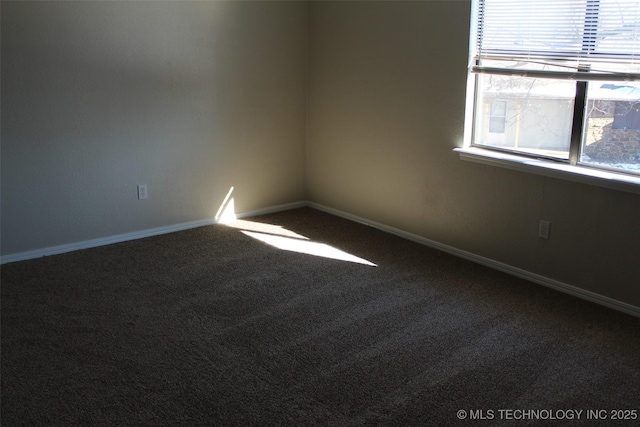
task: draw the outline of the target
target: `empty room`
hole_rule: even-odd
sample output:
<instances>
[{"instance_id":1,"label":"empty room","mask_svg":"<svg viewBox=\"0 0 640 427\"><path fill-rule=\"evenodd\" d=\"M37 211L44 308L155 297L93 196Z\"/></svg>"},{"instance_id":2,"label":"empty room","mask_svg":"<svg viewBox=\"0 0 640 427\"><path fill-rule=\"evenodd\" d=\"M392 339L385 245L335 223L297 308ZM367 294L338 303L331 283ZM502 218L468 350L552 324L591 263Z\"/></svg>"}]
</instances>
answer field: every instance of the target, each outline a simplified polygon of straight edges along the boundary
<instances>
[{"instance_id":1,"label":"empty room","mask_svg":"<svg viewBox=\"0 0 640 427\"><path fill-rule=\"evenodd\" d=\"M640 412L640 31L640 0L246 1L1 1L1 198L0 202L1 425L241 425L634 425Z\"/></svg>"}]
</instances>

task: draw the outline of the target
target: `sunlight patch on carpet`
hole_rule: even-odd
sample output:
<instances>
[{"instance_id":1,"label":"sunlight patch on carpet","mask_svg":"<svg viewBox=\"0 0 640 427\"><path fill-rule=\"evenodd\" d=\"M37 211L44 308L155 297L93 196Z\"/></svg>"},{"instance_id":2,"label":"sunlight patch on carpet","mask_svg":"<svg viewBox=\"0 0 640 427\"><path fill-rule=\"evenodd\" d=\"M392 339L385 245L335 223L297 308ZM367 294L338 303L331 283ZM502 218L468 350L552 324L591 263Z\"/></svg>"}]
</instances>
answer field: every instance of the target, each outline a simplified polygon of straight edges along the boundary
<instances>
[{"instance_id":1,"label":"sunlight patch on carpet","mask_svg":"<svg viewBox=\"0 0 640 427\"><path fill-rule=\"evenodd\" d=\"M241 230L242 233L255 239L259 240L279 249L333 259L363 264L370 266L378 266L369 261L338 249L326 244L284 236L255 232L253 231Z\"/></svg>"},{"instance_id":2,"label":"sunlight patch on carpet","mask_svg":"<svg viewBox=\"0 0 640 427\"><path fill-rule=\"evenodd\" d=\"M285 228L284 227L266 223L256 222L244 220L235 220L233 221L225 222L224 225L238 229L281 236L294 238L298 239L309 240L308 238Z\"/></svg>"},{"instance_id":3,"label":"sunlight patch on carpet","mask_svg":"<svg viewBox=\"0 0 640 427\"><path fill-rule=\"evenodd\" d=\"M229 190L219 208L215 216L216 222L223 225L237 229L246 235L280 249L295 252L338 260L352 262L370 266L377 266L377 265L365 259L356 256L326 244L310 241L310 239L293 231L277 225L259 222L243 220L239 219L235 212L234 187L232 186Z\"/></svg>"}]
</instances>

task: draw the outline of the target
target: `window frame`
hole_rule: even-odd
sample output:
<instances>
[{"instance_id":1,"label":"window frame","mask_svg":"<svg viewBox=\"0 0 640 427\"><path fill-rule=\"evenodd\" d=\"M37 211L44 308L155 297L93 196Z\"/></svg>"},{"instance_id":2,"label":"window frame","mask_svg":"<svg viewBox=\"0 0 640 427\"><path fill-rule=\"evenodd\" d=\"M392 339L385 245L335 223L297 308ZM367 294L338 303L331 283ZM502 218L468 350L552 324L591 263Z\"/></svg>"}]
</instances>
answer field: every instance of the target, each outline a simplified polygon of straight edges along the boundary
<instances>
[{"instance_id":1,"label":"window frame","mask_svg":"<svg viewBox=\"0 0 640 427\"><path fill-rule=\"evenodd\" d=\"M640 194L640 188L630 188L640 185L640 171L628 170L579 161L583 148L583 139L587 131L587 99L588 86L591 81L608 80L610 75L588 76L589 67L583 65L568 77L575 82L576 92L575 92L568 159L552 158L524 151L476 143L476 124L480 108L479 104L478 81L481 74L504 75L519 75L499 68L479 67L479 61L475 60L473 51L470 50L471 65L469 67L465 124L465 143L463 149L456 149L464 160L474 161L517 169L522 169L522 164L527 164L527 171L535 163L535 171L547 176L549 170L554 170L553 175L577 174L579 182L603 181L620 181L622 185L614 185L615 188ZM479 37L476 27L478 19L475 14L478 2L483 4L486 0L472 0L471 41L478 43ZM592 26L593 14L592 10L585 14L584 23L585 29ZM554 78L554 73L541 72L522 75L533 77L545 77ZM583 40L583 49L593 49L593 39L586 36ZM599 4L599 0L587 0L586 4L592 9L594 4ZM635 74L625 78L632 80L640 76ZM514 162L515 167L509 166L506 162ZM487 159L480 159L483 155Z\"/></svg>"}]
</instances>

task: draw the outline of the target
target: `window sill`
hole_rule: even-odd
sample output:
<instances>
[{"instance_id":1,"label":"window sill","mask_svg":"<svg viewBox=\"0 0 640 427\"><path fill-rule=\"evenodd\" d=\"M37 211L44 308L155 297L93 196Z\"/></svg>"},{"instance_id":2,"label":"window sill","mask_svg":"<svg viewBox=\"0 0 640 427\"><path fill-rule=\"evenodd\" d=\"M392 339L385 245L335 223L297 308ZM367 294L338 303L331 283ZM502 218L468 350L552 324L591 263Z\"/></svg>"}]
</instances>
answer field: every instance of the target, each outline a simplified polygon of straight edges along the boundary
<instances>
[{"instance_id":1,"label":"window sill","mask_svg":"<svg viewBox=\"0 0 640 427\"><path fill-rule=\"evenodd\" d=\"M582 166L576 166L545 160L492 151L474 147L467 148L457 148L453 150L458 152L461 160L468 161L541 175L591 185L632 193L640 194L640 176L635 176L600 170Z\"/></svg>"}]
</instances>

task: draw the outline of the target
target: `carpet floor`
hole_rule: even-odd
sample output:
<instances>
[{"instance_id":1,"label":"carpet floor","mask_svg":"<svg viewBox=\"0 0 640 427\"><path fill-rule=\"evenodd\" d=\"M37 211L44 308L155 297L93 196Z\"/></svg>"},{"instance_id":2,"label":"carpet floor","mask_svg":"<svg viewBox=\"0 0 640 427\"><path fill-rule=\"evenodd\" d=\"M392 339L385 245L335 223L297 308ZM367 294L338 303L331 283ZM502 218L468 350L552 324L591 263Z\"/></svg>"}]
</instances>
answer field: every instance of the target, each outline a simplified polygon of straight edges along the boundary
<instances>
[{"instance_id":1,"label":"carpet floor","mask_svg":"<svg viewBox=\"0 0 640 427\"><path fill-rule=\"evenodd\" d=\"M1 267L1 418L3 426L138 425L294 426L543 425L638 425L640 406L640 319L584 301L362 225L308 208L302 208L248 219L229 225L221 224L43 258L7 264Z\"/></svg>"}]
</instances>

